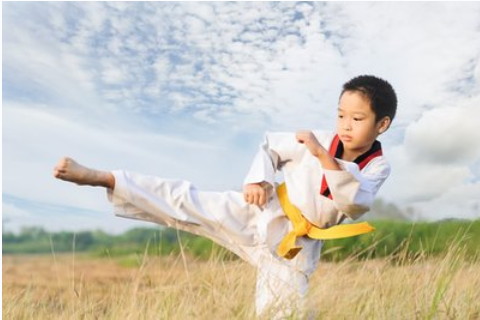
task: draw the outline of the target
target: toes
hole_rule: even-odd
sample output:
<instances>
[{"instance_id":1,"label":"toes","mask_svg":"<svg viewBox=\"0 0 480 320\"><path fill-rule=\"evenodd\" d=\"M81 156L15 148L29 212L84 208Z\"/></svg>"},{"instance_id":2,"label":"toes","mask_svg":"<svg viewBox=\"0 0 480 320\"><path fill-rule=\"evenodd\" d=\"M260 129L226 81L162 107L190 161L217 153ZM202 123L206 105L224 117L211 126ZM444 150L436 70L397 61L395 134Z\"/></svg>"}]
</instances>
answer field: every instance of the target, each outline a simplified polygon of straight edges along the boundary
<instances>
[{"instance_id":1,"label":"toes","mask_svg":"<svg viewBox=\"0 0 480 320\"><path fill-rule=\"evenodd\" d=\"M62 157L57 164L55 168L55 170L63 170L67 169L67 167L74 161L71 158L67 157Z\"/></svg>"},{"instance_id":2,"label":"toes","mask_svg":"<svg viewBox=\"0 0 480 320\"><path fill-rule=\"evenodd\" d=\"M66 174L68 169L68 165L65 163L63 163L63 159L54 167L53 172L54 177L59 178L60 178Z\"/></svg>"},{"instance_id":3,"label":"toes","mask_svg":"<svg viewBox=\"0 0 480 320\"><path fill-rule=\"evenodd\" d=\"M71 160L71 159L67 157L63 157L59 162L59 165L63 167L65 167Z\"/></svg>"}]
</instances>

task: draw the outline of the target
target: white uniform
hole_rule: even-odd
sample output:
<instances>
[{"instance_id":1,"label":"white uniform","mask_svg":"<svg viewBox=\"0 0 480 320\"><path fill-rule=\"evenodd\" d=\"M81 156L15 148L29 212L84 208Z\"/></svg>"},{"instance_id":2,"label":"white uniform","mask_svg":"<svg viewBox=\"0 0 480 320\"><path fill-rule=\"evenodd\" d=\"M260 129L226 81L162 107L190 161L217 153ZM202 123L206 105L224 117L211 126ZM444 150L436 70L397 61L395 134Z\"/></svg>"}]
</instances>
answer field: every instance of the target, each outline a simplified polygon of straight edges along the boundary
<instances>
[{"instance_id":1,"label":"white uniform","mask_svg":"<svg viewBox=\"0 0 480 320\"><path fill-rule=\"evenodd\" d=\"M242 192L203 192L198 190L188 181L165 179L122 171L112 171L116 181L114 190L108 190L108 196L114 207L114 213L119 216L149 221L207 237L230 250L257 268L256 303L256 313L260 314L274 307L276 318L286 316L294 310L301 310L308 287L308 279L318 265L322 242L305 237L296 240L304 248L292 261L282 258L275 253L278 245L291 228L291 224L283 213L275 193L273 193L264 209L245 203ZM290 201L299 208L308 220L319 227L328 227L342 222L345 216L355 219L368 210L377 191L390 172L390 167L383 156L374 158L360 172L358 164L337 159L344 170L324 170L317 159L301 144L296 141L294 133L267 133L264 141L259 150L245 179L244 183L266 182L274 186L276 172L282 170ZM335 134L314 131L315 136L323 146L329 147ZM320 194L320 188L324 174L334 201Z\"/></svg>"}]
</instances>

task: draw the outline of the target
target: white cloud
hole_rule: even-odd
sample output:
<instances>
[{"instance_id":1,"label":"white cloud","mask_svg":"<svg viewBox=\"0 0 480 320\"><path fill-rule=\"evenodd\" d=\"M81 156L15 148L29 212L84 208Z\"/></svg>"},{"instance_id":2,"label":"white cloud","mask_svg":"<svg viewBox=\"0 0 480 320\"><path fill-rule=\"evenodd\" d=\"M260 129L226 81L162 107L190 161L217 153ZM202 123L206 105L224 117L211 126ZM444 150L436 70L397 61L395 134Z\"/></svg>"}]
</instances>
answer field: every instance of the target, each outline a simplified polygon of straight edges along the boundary
<instances>
[{"instance_id":1,"label":"white cloud","mask_svg":"<svg viewBox=\"0 0 480 320\"><path fill-rule=\"evenodd\" d=\"M413 161L417 162L446 164L453 163L459 163L470 165L475 160L480 158L480 130L478 130L478 120L480 117L480 96L468 107L447 107L435 109L427 112L416 122L412 124L406 129L405 146L411 156Z\"/></svg>"},{"instance_id":2,"label":"white cloud","mask_svg":"<svg viewBox=\"0 0 480 320\"><path fill-rule=\"evenodd\" d=\"M9 104L3 107L4 119L8 119L4 125L4 153L9 156L4 158L4 192L19 197L23 197L38 201L45 201L91 209L95 209L98 204L98 196L94 202L88 198L91 192L82 197L72 192L77 186L68 186L53 179L52 174L53 168L59 158L65 155L72 156L88 166L97 167L104 170L122 168L158 175L196 180L208 188L214 186L219 182L220 177L209 182L201 179L202 175L196 166L202 166L206 173L215 171L208 163L216 164L215 159L218 153L224 153L222 140L226 137L220 137L215 144L177 137L137 131L127 133L111 127L106 131L101 128L82 124L82 122L73 122L48 112L43 111L38 106L35 108ZM182 161L178 161L178 157L183 157Z\"/></svg>"},{"instance_id":3,"label":"white cloud","mask_svg":"<svg viewBox=\"0 0 480 320\"><path fill-rule=\"evenodd\" d=\"M480 201L479 197L480 191L480 183L470 183L465 185L461 185L450 189L447 192L443 193L437 198L415 204L415 208L417 209L419 217L424 219L435 220L451 218L472 219L480 219Z\"/></svg>"},{"instance_id":4,"label":"white cloud","mask_svg":"<svg viewBox=\"0 0 480 320\"><path fill-rule=\"evenodd\" d=\"M41 227L49 232L68 231L80 231L102 229L115 234L121 233L134 227L153 227L145 222L123 219L119 219L110 214L106 214L98 212L85 212L87 211L78 212L72 208L59 210L57 213L53 207L37 208L34 214L32 209L11 203L7 203L4 201L2 205L2 211L3 225L4 229L10 231L18 233L24 228L31 227Z\"/></svg>"},{"instance_id":5,"label":"white cloud","mask_svg":"<svg viewBox=\"0 0 480 320\"><path fill-rule=\"evenodd\" d=\"M18 219L18 218L23 219L32 217L32 213L21 208L13 204L7 203L3 202L5 203L2 203L2 217L3 223L7 223L11 221L11 220Z\"/></svg>"},{"instance_id":6,"label":"white cloud","mask_svg":"<svg viewBox=\"0 0 480 320\"><path fill-rule=\"evenodd\" d=\"M475 165L480 160L480 132L477 128L477 120L480 116L480 95L460 101L458 105L439 108L424 113L420 119L406 128L405 143L389 150L388 155L394 169L391 179L386 184L386 193L391 200L422 209L423 217L432 219L446 217L450 214L455 217L471 217L478 213L468 209L469 203L478 199L478 193L472 190L478 190L478 180L480 176L480 171L476 172ZM453 201L449 205L445 205L449 201Z\"/></svg>"},{"instance_id":7,"label":"white cloud","mask_svg":"<svg viewBox=\"0 0 480 320\"><path fill-rule=\"evenodd\" d=\"M385 184L382 194L391 201L407 205L411 205L417 202L435 198L454 187L457 187L466 181L470 174L468 167L464 165L428 163L429 162L416 161L410 157L409 151L403 146L399 146L386 151L387 156L391 163L392 167L392 174Z\"/></svg>"},{"instance_id":8,"label":"white cloud","mask_svg":"<svg viewBox=\"0 0 480 320\"><path fill-rule=\"evenodd\" d=\"M144 111L138 106L139 96L155 87L169 95L178 95L178 87L209 94L197 95L191 99L182 99L172 96L173 104L147 107L180 110L187 106L199 109L214 107L218 109L233 108L243 113L246 106L271 95L272 91L284 91L284 87L290 87L290 96L300 99L308 90L309 106L324 98L327 87L332 91L332 82L328 81L333 75L338 83L357 73L370 71L392 79L400 94L403 107L399 111L405 120L416 119L425 107L430 108L454 97L455 93L447 90L461 73L465 64L477 55L480 41L475 41L478 6L471 4L456 5L446 4L429 5L417 4L318 4L312 9L311 4L220 4L216 3L186 4L168 4L122 5L119 11L112 11L111 4L77 4L69 6L57 6L58 10L51 10L50 16L60 16L62 11L72 7L82 13L76 29L57 36L58 40L63 37L75 43L78 38L87 49L77 52L74 47L66 48L84 60L75 69L96 68L95 62L104 41L110 50L101 51L102 57L112 66L95 76L94 69L90 76L82 76L83 82L103 81L105 85L128 80L129 93L109 96L113 103ZM224 87L231 87L235 96L227 105L212 105L212 100L219 99ZM262 103L262 111L291 109L268 100ZM171 69L148 63L149 56L155 58L160 55L163 59L162 66L176 65ZM164 58L178 56L184 61L180 65ZM259 108L252 106L247 111L256 117ZM302 74L304 78L291 85L295 74ZM201 72L194 72L196 63L202 63ZM330 102L336 98L333 92L327 96ZM307 117L297 116L299 122L308 121ZM150 71L155 75L152 80L145 77ZM137 13L146 7L149 11L142 15ZM51 39L48 47L55 47L55 39ZM56 22L56 32L64 22ZM452 70L458 70L458 74L452 79ZM201 32L187 32L190 28L197 31L200 27ZM249 42L237 41L247 36ZM287 68L279 73L278 65ZM299 12L303 18L294 19ZM269 32L278 34L273 39ZM228 75L220 79L219 74ZM54 55L46 50L48 56Z\"/></svg>"}]
</instances>

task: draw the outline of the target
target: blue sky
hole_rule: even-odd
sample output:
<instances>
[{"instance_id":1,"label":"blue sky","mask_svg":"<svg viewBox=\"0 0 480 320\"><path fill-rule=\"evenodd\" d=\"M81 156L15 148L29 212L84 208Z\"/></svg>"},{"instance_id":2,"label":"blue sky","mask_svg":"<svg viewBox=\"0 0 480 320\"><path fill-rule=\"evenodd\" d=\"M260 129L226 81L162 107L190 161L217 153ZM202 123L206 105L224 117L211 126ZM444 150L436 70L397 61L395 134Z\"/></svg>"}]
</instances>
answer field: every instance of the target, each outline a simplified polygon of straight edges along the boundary
<instances>
[{"instance_id":1,"label":"blue sky","mask_svg":"<svg viewBox=\"0 0 480 320\"><path fill-rule=\"evenodd\" d=\"M399 99L398 113L393 125L380 139L394 169L378 196L403 208L414 207L421 219L480 218L480 131L477 124L480 110L480 3L443 3L237 2L81 2L4 2L3 7L3 100L2 114L3 138L3 216L5 229L18 230L21 226L40 225L50 230L74 230L100 228L112 232L119 232L142 223L113 217L103 190L72 185L52 179L52 168L61 156L68 155L89 166L107 170L121 168L158 176L191 180L199 188L209 190L239 189L264 131L292 131L311 128L333 130L338 96L342 83L359 74L374 74L389 80L396 89Z\"/></svg>"}]
</instances>

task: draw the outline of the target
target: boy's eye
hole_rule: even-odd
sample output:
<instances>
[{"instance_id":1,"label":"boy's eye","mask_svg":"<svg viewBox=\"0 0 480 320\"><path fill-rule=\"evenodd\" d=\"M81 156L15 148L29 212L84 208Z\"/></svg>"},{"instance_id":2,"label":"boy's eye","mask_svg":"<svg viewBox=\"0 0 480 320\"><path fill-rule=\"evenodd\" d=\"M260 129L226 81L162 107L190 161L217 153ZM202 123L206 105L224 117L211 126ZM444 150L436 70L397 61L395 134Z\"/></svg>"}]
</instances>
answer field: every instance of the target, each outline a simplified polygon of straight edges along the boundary
<instances>
[{"instance_id":1,"label":"boy's eye","mask_svg":"<svg viewBox=\"0 0 480 320\"><path fill-rule=\"evenodd\" d=\"M354 119L353 117L354 121L361 121L364 119L362 118L358 118L354 117Z\"/></svg>"},{"instance_id":2,"label":"boy's eye","mask_svg":"<svg viewBox=\"0 0 480 320\"><path fill-rule=\"evenodd\" d=\"M343 115L338 115L338 118L342 119L343 117Z\"/></svg>"}]
</instances>

